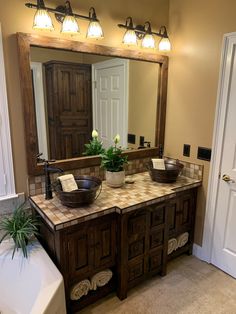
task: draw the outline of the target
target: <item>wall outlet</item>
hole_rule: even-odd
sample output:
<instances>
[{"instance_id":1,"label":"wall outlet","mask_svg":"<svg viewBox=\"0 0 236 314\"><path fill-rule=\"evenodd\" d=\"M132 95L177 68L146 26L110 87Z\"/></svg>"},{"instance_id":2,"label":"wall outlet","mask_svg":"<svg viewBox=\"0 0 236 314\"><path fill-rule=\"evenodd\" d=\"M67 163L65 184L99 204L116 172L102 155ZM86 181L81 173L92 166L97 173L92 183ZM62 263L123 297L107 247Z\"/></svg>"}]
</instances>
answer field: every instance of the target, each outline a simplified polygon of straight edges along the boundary
<instances>
[{"instance_id":1,"label":"wall outlet","mask_svg":"<svg viewBox=\"0 0 236 314\"><path fill-rule=\"evenodd\" d=\"M136 140L136 136L133 134L128 134L128 143L133 144L135 144Z\"/></svg>"},{"instance_id":2,"label":"wall outlet","mask_svg":"<svg viewBox=\"0 0 236 314\"><path fill-rule=\"evenodd\" d=\"M210 161L211 159L211 149L209 148L202 147L198 147L197 158L203 160Z\"/></svg>"},{"instance_id":3,"label":"wall outlet","mask_svg":"<svg viewBox=\"0 0 236 314\"><path fill-rule=\"evenodd\" d=\"M184 144L183 147L183 156L189 157L190 155L190 150L191 146L188 144Z\"/></svg>"},{"instance_id":4,"label":"wall outlet","mask_svg":"<svg viewBox=\"0 0 236 314\"><path fill-rule=\"evenodd\" d=\"M140 136L139 146L142 146L140 147L144 146L144 136Z\"/></svg>"}]
</instances>

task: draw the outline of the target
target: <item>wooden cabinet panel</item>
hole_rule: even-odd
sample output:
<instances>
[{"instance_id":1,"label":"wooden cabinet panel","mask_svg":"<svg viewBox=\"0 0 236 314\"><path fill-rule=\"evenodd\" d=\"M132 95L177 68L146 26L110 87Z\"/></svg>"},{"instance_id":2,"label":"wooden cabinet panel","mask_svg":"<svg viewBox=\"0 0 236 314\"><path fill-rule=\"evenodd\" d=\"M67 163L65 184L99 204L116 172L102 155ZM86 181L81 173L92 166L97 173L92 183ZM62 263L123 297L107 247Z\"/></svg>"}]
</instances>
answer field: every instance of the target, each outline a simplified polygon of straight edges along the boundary
<instances>
[{"instance_id":1,"label":"wooden cabinet panel","mask_svg":"<svg viewBox=\"0 0 236 314\"><path fill-rule=\"evenodd\" d=\"M152 231L150 235L150 249L152 249L157 247L163 244L164 242L164 231L163 229L161 230Z\"/></svg>"},{"instance_id":2,"label":"wooden cabinet panel","mask_svg":"<svg viewBox=\"0 0 236 314\"><path fill-rule=\"evenodd\" d=\"M158 204L153 207L153 211L151 213L151 227L154 227L164 223L164 221L165 215L164 217L165 211L165 205L163 204Z\"/></svg>"},{"instance_id":3,"label":"wooden cabinet panel","mask_svg":"<svg viewBox=\"0 0 236 314\"><path fill-rule=\"evenodd\" d=\"M163 262L163 251L161 250L159 250L149 255L148 264L148 271L150 272L154 271L159 268L160 268Z\"/></svg>"},{"instance_id":4,"label":"wooden cabinet panel","mask_svg":"<svg viewBox=\"0 0 236 314\"><path fill-rule=\"evenodd\" d=\"M144 274L144 260L142 259L143 260L136 261L132 263L129 263L128 268L128 282L134 281L135 280L143 276Z\"/></svg>"},{"instance_id":5,"label":"wooden cabinet panel","mask_svg":"<svg viewBox=\"0 0 236 314\"><path fill-rule=\"evenodd\" d=\"M169 260L185 252L192 254L193 241L194 233L195 215L196 207L196 202L197 188L191 189L178 193L176 198L169 203L168 210L169 237L170 238L178 238L182 234L188 232L188 241L185 245L178 248L168 256L168 260Z\"/></svg>"},{"instance_id":6,"label":"wooden cabinet panel","mask_svg":"<svg viewBox=\"0 0 236 314\"><path fill-rule=\"evenodd\" d=\"M189 192L186 192L180 196L180 206L181 210L180 212L178 224L178 228L180 232L183 231L188 228L191 228L193 217L193 212L194 208L193 204L194 202L194 198L193 193Z\"/></svg>"},{"instance_id":7,"label":"wooden cabinet panel","mask_svg":"<svg viewBox=\"0 0 236 314\"><path fill-rule=\"evenodd\" d=\"M173 199L169 201L168 208L168 219L169 231L169 235L170 237L175 235L177 231L178 225L179 206L179 200L177 199Z\"/></svg>"},{"instance_id":8,"label":"wooden cabinet panel","mask_svg":"<svg viewBox=\"0 0 236 314\"><path fill-rule=\"evenodd\" d=\"M137 216L135 216L130 218L128 222L128 234L130 235L144 233L146 230L146 214L141 214Z\"/></svg>"},{"instance_id":9,"label":"wooden cabinet panel","mask_svg":"<svg viewBox=\"0 0 236 314\"><path fill-rule=\"evenodd\" d=\"M49 137L50 157L52 159L66 159L80 156L84 150L84 144L88 142L91 137L92 125L92 101L91 78L91 65L71 63L67 62L51 61L44 64L45 68L45 76L47 91L47 105L48 121Z\"/></svg>"},{"instance_id":10,"label":"wooden cabinet panel","mask_svg":"<svg viewBox=\"0 0 236 314\"><path fill-rule=\"evenodd\" d=\"M129 260L140 255L144 254L145 240L144 236L143 238L139 240L129 244L128 249L128 260Z\"/></svg>"},{"instance_id":11,"label":"wooden cabinet panel","mask_svg":"<svg viewBox=\"0 0 236 314\"><path fill-rule=\"evenodd\" d=\"M72 233L67 236L67 244L68 254L67 258L69 277L72 278L74 277L88 274L91 270L93 266L93 252L92 247L94 242L93 235L90 228L85 228Z\"/></svg>"},{"instance_id":12,"label":"wooden cabinet panel","mask_svg":"<svg viewBox=\"0 0 236 314\"><path fill-rule=\"evenodd\" d=\"M115 241L116 235L116 223L114 218L113 220L109 220L101 223L95 227L95 242L94 246L95 250L95 261L94 263L96 268L107 267L114 265L115 261L116 245Z\"/></svg>"}]
</instances>

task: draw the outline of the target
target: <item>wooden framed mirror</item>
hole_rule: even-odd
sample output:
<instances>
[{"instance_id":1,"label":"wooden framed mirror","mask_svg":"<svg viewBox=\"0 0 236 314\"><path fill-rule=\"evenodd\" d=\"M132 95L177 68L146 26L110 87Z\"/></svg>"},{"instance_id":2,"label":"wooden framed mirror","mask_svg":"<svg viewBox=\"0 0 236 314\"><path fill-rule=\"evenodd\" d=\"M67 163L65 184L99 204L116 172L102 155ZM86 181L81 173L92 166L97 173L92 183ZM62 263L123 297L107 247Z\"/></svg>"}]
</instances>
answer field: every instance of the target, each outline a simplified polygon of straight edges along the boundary
<instances>
[{"instance_id":1,"label":"wooden framed mirror","mask_svg":"<svg viewBox=\"0 0 236 314\"><path fill-rule=\"evenodd\" d=\"M166 112L167 85L168 73L168 57L154 53L144 52L119 48L114 48L71 40L59 38L44 36L33 34L17 33L21 84L25 121L25 131L27 158L28 175L40 175L43 171L43 165L37 162L37 154L39 153L38 142L37 124L33 83L33 79L31 67L31 51L34 47L49 49L102 56L149 62L154 63L159 65L157 90L156 95L156 123L155 127L154 146L153 148L135 149L124 151L128 156L129 160L152 156L157 153L157 149L160 145L164 145L165 122ZM55 164L65 170L75 169L85 167L95 166L100 164L100 160L99 156L90 156L88 157L79 157L56 160ZM145 111L145 103L144 108Z\"/></svg>"}]
</instances>

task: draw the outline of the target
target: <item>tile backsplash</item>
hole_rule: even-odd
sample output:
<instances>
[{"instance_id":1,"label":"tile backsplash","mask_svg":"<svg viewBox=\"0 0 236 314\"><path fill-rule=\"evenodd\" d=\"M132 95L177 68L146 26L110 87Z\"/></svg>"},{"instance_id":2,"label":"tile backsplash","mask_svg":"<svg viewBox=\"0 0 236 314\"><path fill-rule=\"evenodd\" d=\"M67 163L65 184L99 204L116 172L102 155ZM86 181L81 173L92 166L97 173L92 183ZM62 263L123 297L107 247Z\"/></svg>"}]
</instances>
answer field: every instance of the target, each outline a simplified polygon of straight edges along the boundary
<instances>
[{"instance_id":1,"label":"tile backsplash","mask_svg":"<svg viewBox=\"0 0 236 314\"><path fill-rule=\"evenodd\" d=\"M31 196L41 194L45 192L45 179L44 175L39 175L41 176L30 176L28 179L28 194ZM132 160L127 163L129 164L125 166L126 175L131 175L137 173L143 172L147 170L146 165L149 162L151 158L149 156L148 158L144 158L140 159ZM98 177L103 180L104 180L105 176L105 174L104 170L99 167L101 166L95 166L91 167L72 170L65 172L66 173L71 173L76 176L77 175L89 175L93 176ZM50 173L51 178L51 182L55 181L57 177L62 174L55 173L51 174Z\"/></svg>"},{"instance_id":2,"label":"tile backsplash","mask_svg":"<svg viewBox=\"0 0 236 314\"><path fill-rule=\"evenodd\" d=\"M45 191L45 178L43 174L39 176L30 176L28 179L28 195L32 196L44 193ZM147 171L146 164L151 160L151 156L147 158L138 159L129 161L128 165L125 166L126 175L130 175L142 172ZM182 175L189 177L193 179L197 179L202 180L203 172L203 165L199 165L183 161L179 161L185 165L182 171ZM100 166L77 169L64 173L71 173L76 176L77 175L90 175L98 177L104 180L105 175L104 174L104 170L100 168ZM51 182L55 181L60 174L54 172L51 176Z\"/></svg>"}]
</instances>

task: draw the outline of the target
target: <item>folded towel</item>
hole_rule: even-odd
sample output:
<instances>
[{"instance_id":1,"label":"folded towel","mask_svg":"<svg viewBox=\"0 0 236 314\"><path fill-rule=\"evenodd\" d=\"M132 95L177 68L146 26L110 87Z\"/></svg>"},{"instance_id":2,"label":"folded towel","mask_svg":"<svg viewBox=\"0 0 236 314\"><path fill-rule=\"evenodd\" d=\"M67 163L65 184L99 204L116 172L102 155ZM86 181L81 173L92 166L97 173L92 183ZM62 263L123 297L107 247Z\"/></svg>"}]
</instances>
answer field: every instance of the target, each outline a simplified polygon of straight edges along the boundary
<instances>
[{"instance_id":1,"label":"folded towel","mask_svg":"<svg viewBox=\"0 0 236 314\"><path fill-rule=\"evenodd\" d=\"M109 282L112 277L113 274L111 270L110 269L106 269L108 270L102 271L94 275L91 279L91 285L90 289L92 290L96 290L98 288L96 287L101 287L105 285Z\"/></svg>"},{"instance_id":2,"label":"folded towel","mask_svg":"<svg viewBox=\"0 0 236 314\"><path fill-rule=\"evenodd\" d=\"M73 175L71 174L66 174L68 175L63 175L58 177L58 178L60 181L62 186L62 190L65 192L70 192L78 189L78 187L75 180Z\"/></svg>"},{"instance_id":3,"label":"folded towel","mask_svg":"<svg viewBox=\"0 0 236 314\"><path fill-rule=\"evenodd\" d=\"M168 255L172 253L173 251L177 249L178 245L177 247L177 239L175 238L171 238L168 242L168 249L167 253Z\"/></svg>"},{"instance_id":4,"label":"folded towel","mask_svg":"<svg viewBox=\"0 0 236 314\"><path fill-rule=\"evenodd\" d=\"M86 280L83 280L73 286L70 293L70 299L73 300L77 300L81 298L82 296L87 295L90 289L90 281L88 279L84 279Z\"/></svg>"},{"instance_id":5,"label":"folded towel","mask_svg":"<svg viewBox=\"0 0 236 314\"><path fill-rule=\"evenodd\" d=\"M188 242L189 234L190 233L186 232L177 237L177 239L178 247L182 247Z\"/></svg>"},{"instance_id":6,"label":"folded towel","mask_svg":"<svg viewBox=\"0 0 236 314\"><path fill-rule=\"evenodd\" d=\"M165 170L165 166L164 159L160 159L156 158L158 159L152 159L153 167L155 169L161 170Z\"/></svg>"}]
</instances>

